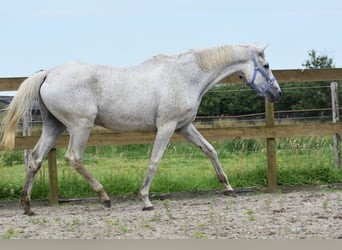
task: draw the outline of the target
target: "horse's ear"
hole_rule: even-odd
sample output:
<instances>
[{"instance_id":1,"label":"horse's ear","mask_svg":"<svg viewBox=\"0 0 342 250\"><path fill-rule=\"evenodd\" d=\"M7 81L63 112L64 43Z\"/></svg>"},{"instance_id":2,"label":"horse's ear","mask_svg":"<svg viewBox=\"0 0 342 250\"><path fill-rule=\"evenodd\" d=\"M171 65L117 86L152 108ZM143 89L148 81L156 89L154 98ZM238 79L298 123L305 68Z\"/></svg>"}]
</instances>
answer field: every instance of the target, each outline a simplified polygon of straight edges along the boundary
<instances>
[{"instance_id":1,"label":"horse's ear","mask_svg":"<svg viewBox=\"0 0 342 250\"><path fill-rule=\"evenodd\" d=\"M262 49L261 47L261 51L263 51L264 53L265 49L269 46L269 43L267 43Z\"/></svg>"}]
</instances>

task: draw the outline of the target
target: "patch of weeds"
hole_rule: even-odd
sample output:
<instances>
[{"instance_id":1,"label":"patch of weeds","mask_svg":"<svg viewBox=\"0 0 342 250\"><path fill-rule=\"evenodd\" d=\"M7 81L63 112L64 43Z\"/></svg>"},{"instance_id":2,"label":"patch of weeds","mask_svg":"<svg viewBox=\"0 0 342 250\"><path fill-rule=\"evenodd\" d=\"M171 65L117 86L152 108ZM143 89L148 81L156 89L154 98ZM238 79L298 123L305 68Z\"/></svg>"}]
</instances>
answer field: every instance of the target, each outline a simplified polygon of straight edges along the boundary
<instances>
[{"instance_id":1,"label":"patch of weeds","mask_svg":"<svg viewBox=\"0 0 342 250\"><path fill-rule=\"evenodd\" d=\"M117 229L121 232L119 233L125 234L133 231L131 230L133 229L131 229L123 224L121 223L119 219L115 220L117 221L106 220L106 223L109 228L112 227L118 228Z\"/></svg>"},{"instance_id":2,"label":"patch of weeds","mask_svg":"<svg viewBox=\"0 0 342 250\"><path fill-rule=\"evenodd\" d=\"M247 209L248 220L251 221L255 221L256 220L255 215L255 211L251 209L249 209L248 211Z\"/></svg>"},{"instance_id":3,"label":"patch of weeds","mask_svg":"<svg viewBox=\"0 0 342 250\"><path fill-rule=\"evenodd\" d=\"M150 231L155 231L156 230L155 227L154 227L151 225L146 223L142 225L144 226L142 227L152 230Z\"/></svg>"},{"instance_id":4,"label":"patch of weeds","mask_svg":"<svg viewBox=\"0 0 342 250\"><path fill-rule=\"evenodd\" d=\"M323 202L322 206L325 212L326 210L327 212L327 210L329 206L328 198L327 200L326 198Z\"/></svg>"},{"instance_id":5,"label":"patch of weeds","mask_svg":"<svg viewBox=\"0 0 342 250\"><path fill-rule=\"evenodd\" d=\"M191 237L189 231L190 230L189 226L191 225L189 221L192 219L188 217L186 212L183 212L182 214L182 218L179 220L182 221L182 228L184 236L189 237Z\"/></svg>"},{"instance_id":6,"label":"patch of weeds","mask_svg":"<svg viewBox=\"0 0 342 250\"><path fill-rule=\"evenodd\" d=\"M167 198L163 203L163 205L166 210L167 215L170 220L175 219L175 218L172 213L170 206L170 202Z\"/></svg>"},{"instance_id":7,"label":"patch of weeds","mask_svg":"<svg viewBox=\"0 0 342 250\"><path fill-rule=\"evenodd\" d=\"M15 237L16 234L14 229L9 229L3 234L2 239L10 239L14 237Z\"/></svg>"},{"instance_id":8,"label":"patch of weeds","mask_svg":"<svg viewBox=\"0 0 342 250\"><path fill-rule=\"evenodd\" d=\"M57 223L61 222L61 218L57 217L56 217L52 220L56 223Z\"/></svg>"},{"instance_id":9,"label":"patch of weeds","mask_svg":"<svg viewBox=\"0 0 342 250\"><path fill-rule=\"evenodd\" d=\"M37 217L30 217L29 219L28 217L28 222L33 223L31 224L41 225L49 223L49 220L47 218Z\"/></svg>"},{"instance_id":10,"label":"patch of weeds","mask_svg":"<svg viewBox=\"0 0 342 250\"><path fill-rule=\"evenodd\" d=\"M208 236L205 232L205 231L208 227L208 225L203 223L200 223L199 225L198 223L197 230L194 230L192 237L192 238L197 239L207 239L208 237Z\"/></svg>"},{"instance_id":11,"label":"patch of weeds","mask_svg":"<svg viewBox=\"0 0 342 250\"><path fill-rule=\"evenodd\" d=\"M205 233L201 232L196 230L195 232L194 230L193 237L195 239L207 239L208 237Z\"/></svg>"},{"instance_id":12,"label":"patch of weeds","mask_svg":"<svg viewBox=\"0 0 342 250\"><path fill-rule=\"evenodd\" d=\"M68 232L74 233L77 232L78 228L77 228L74 226L70 226L67 228Z\"/></svg>"},{"instance_id":13,"label":"patch of weeds","mask_svg":"<svg viewBox=\"0 0 342 250\"><path fill-rule=\"evenodd\" d=\"M76 226L80 226L81 224L80 219L78 218L73 218L72 224Z\"/></svg>"},{"instance_id":14,"label":"patch of weeds","mask_svg":"<svg viewBox=\"0 0 342 250\"><path fill-rule=\"evenodd\" d=\"M152 218L149 220L152 222L160 222L161 220L161 214L158 212L154 212L154 214Z\"/></svg>"},{"instance_id":15,"label":"patch of weeds","mask_svg":"<svg viewBox=\"0 0 342 250\"><path fill-rule=\"evenodd\" d=\"M76 218L73 218L73 219L68 228L68 231L71 232L79 232L81 231L80 227L81 223L80 224L80 219Z\"/></svg>"},{"instance_id":16,"label":"patch of weeds","mask_svg":"<svg viewBox=\"0 0 342 250\"><path fill-rule=\"evenodd\" d=\"M95 233L92 233L92 239L96 239L102 237L100 236L104 236L103 235L97 232L93 232Z\"/></svg>"},{"instance_id":17,"label":"patch of weeds","mask_svg":"<svg viewBox=\"0 0 342 250\"><path fill-rule=\"evenodd\" d=\"M214 208L212 204L210 204L210 210L208 214L209 215L210 221L211 224L215 224L216 223L215 214Z\"/></svg>"},{"instance_id":18,"label":"patch of weeds","mask_svg":"<svg viewBox=\"0 0 342 250\"><path fill-rule=\"evenodd\" d=\"M124 234L132 232L132 230L128 227L124 225L120 224L118 227L118 228L120 231L120 232Z\"/></svg>"},{"instance_id":19,"label":"patch of weeds","mask_svg":"<svg viewBox=\"0 0 342 250\"><path fill-rule=\"evenodd\" d=\"M11 228L7 230L2 236L2 238L3 240L10 239L17 237L19 234L23 234L25 232L23 231L25 230L21 229L17 231L15 231L15 230Z\"/></svg>"}]
</instances>

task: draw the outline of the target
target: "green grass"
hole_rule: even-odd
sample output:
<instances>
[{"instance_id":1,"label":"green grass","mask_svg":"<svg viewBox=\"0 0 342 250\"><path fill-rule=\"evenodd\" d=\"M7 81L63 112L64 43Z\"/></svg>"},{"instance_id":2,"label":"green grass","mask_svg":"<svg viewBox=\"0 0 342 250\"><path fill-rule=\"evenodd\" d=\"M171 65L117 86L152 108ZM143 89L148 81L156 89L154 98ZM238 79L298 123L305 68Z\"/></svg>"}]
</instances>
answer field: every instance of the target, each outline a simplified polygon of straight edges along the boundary
<instances>
[{"instance_id":1,"label":"green grass","mask_svg":"<svg viewBox=\"0 0 342 250\"><path fill-rule=\"evenodd\" d=\"M336 169L334 163L333 143L331 137L312 137L308 138L290 138L277 140L277 177L279 185L289 185L322 184L338 182L342 182L342 168ZM84 161L87 167L98 179L104 186L109 195L124 195L137 193L147 170L147 164L152 145L126 145L122 146L90 147L86 149ZM162 193L186 191L221 189L221 185L218 181L210 161L199 149L187 143L171 143L168 147L152 184L151 193ZM228 176L233 187L267 186L267 165L265 140L259 140L236 140L212 142L218 153L225 172ZM18 151L0 153L0 200L7 200L18 199L21 193L25 172L23 164L23 151ZM86 181L63 161L65 150L59 148L57 152L58 162L58 174L59 194L60 198L89 197L94 197L95 194ZM37 174L32 193L32 199L46 199L49 193L47 164L45 162L42 168Z\"/></svg>"}]
</instances>

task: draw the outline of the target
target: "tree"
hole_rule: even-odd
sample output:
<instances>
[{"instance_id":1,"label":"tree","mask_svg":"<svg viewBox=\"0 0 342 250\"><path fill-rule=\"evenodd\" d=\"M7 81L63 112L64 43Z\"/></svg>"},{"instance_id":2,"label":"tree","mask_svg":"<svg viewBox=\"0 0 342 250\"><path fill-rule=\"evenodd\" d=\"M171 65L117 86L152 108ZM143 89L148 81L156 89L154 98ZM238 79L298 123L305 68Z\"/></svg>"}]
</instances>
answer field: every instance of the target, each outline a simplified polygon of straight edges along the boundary
<instances>
[{"instance_id":1,"label":"tree","mask_svg":"<svg viewBox=\"0 0 342 250\"><path fill-rule=\"evenodd\" d=\"M306 82L302 83L290 83L285 86L289 89L287 92L277 105L277 110L290 110L313 109L327 108L331 107L330 94L330 83L326 82ZM307 69L320 69L333 68L335 67L333 59L324 54L319 56L315 49L312 49L307 52L309 57L302 66L303 66ZM303 113L299 115L304 116L319 116L326 112L318 112L316 113L310 112L303 114ZM330 111L326 111L327 115Z\"/></svg>"},{"instance_id":2,"label":"tree","mask_svg":"<svg viewBox=\"0 0 342 250\"><path fill-rule=\"evenodd\" d=\"M326 55L317 55L317 54L316 50L312 49L309 52L308 50L309 59L307 59L305 63L301 65L303 66L307 69L315 69L334 68L335 66L333 60L333 58L330 58Z\"/></svg>"}]
</instances>

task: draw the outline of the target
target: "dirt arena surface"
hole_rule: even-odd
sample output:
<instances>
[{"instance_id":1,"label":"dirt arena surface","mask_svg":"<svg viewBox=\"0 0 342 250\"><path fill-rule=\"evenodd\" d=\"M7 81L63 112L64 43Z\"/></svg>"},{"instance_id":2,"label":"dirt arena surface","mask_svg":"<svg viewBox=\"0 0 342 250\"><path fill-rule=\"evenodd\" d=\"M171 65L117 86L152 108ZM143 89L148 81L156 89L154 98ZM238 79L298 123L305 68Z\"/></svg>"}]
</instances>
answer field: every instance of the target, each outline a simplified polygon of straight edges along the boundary
<instances>
[{"instance_id":1,"label":"dirt arena surface","mask_svg":"<svg viewBox=\"0 0 342 250\"><path fill-rule=\"evenodd\" d=\"M241 193L236 197L227 197L215 192L192 195L177 195L154 197L152 201L155 207L155 211L142 211L142 203L139 199L133 198L117 200L113 199L112 208L106 209L92 199L80 202L68 202L55 207L50 207L43 203L33 202L32 207L37 215L29 217L23 214L23 210L17 204L1 202L0 207L0 238L5 239L162 239L342 239L342 189L320 189L273 194L258 193L252 192Z\"/></svg>"}]
</instances>

